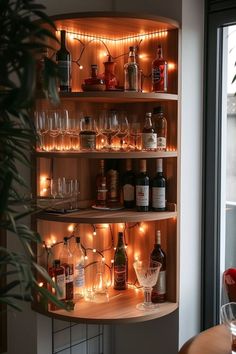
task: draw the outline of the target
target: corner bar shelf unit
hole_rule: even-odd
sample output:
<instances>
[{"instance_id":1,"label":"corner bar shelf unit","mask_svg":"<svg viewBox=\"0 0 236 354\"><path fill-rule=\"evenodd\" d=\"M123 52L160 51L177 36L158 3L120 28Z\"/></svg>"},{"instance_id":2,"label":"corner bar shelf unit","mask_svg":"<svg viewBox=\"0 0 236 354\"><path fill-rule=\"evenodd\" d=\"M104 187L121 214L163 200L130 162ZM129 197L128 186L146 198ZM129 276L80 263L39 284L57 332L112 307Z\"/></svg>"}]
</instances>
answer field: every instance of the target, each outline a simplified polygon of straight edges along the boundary
<instances>
[{"instance_id":1,"label":"corner bar shelf unit","mask_svg":"<svg viewBox=\"0 0 236 354\"><path fill-rule=\"evenodd\" d=\"M179 237L178 192L179 180L178 161L179 157L178 148L179 123L178 110L179 101L178 88L178 24L168 19L120 13L98 13L71 14L52 17L57 28L56 35L63 29L69 33L67 47L76 62L81 50L78 39L85 44L85 50L80 60L83 70L79 70L78 65L72 64L72 93L60 93L60 108L65 108L74 113L83 112L96 117L98 110L110 109L125 110L131 118L135 115L139 122L143 122L145 114L159 104L163 106L167 117L168 131L167 137L168 145L167 151L154 152L132 151L49 151L35 151L35 170L32 178L35 195L41 197L48 188L47 184L50 179L59 177L76 178L80 181L79 210L63 214L41 211L33 218L33 225L39 232L45 242L60 243L67 234L71 225L79 225L79 233L83 243L88 250L101 250L107 262L111 264L114 251L111 242L115 245L118 231L125 227L126 233L127 252L129 261L129 288L124 291L115 291L111 285L109 291L110 299L108 303L90 303L82 299L77 302L73 311L56 310L51 312L35 300L34 310L46 315L75 322L100 323L130 323L146 321L165 316L178 309ZM146 159L149 176L155 176L155 159L163 158L164 171L167 181L167 200L171 208L164 212L139 212L132 210L101 211L91 209L92 202L95 198L95 177L97 173L99 160L105 158L105 162L114 159L118 161L120 176L124 172L125 159L132 158L133 170L138 173L139 159ZM147 313L136 309L135 305L143 300L142 290L135 286L136 280L132 264L136 257L148 257L153 247L155 232L158 228L162 232L162 245L167 257L167 301L159 305L158 311ZM84 79L90 76L90 65L97 63L101 73L104 60L105 43L116 60L116 74L122 87L124 64L127 60L127 55L120 55L127 52L130 45L139 45L139 64L145 74L143 85L143 92L104 91L82 92L81 85ZM151 82L150 78L151 62L156 56L157 43L162 45L164 53L169 65L168 76L168 93L151 93ZM54 109L44 96L39 94L36 103L36 109ZM37 254L37 261L46 267L47 262L43 250L38 247ZM88 281L92 284L94 273L93 267L89 267ZM91 263L96 263L95 253L91 251L89 255ZM58 257L59 249L53 255ZM96 237L91 233L96 229Z\"/></svg>"}]
</instances>

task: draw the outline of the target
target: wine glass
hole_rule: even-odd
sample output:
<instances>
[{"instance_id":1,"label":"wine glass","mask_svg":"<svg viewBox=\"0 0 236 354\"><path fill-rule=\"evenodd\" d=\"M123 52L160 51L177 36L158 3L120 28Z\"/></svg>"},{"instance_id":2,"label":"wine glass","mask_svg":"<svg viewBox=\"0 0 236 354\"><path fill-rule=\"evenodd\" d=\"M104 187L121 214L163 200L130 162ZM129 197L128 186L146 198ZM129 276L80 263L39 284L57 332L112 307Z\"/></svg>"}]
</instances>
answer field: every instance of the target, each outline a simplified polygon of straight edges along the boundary
<instances>
[{"instance_id":1,"label":"wine glass","mask_svg":"<svg viewBox=\"0 0 236 354\"><path fill-rule=\"evenodd\" d=\"M230 302L221 306L221 309L220 314L222 323L225 324L231 333L231 353L234 354L236 353L236 302Z\"/></svg>"},{"instance_id":2,"label":"wine glass","mask_svg":"<svg viewBox=\"0 0 236 354\"><path fill-rule=\"evenodd\" d=\"M160 270L161 266L160 262L153 261L149 259L145 259L147 260L139 260L135 261L133 265L140 285L143 286L144 296L144 302L136 305L137 310L147 311L151 311L156 309L159 305L151 302L151 295L152 287L156 284Z\"/></svg>"},{"instance_id":3,"label":"wine glass","mask_svg":"<svg viewBox=\"0 0 236 354\"><path fill-rule=\"evenodd\" d=\"M68 110L64 109L60 110L58 110L58 124L59 134L61 138L60 149L61 150L66 150L68 149L65 144L65 136L69 131L69 115Z\"/></svg>"},{"instance_id":4,"label":"wine glass","mask_svg":"<svg viewBox=\"0 0 236 354\"><path fill-rule=\"evenodd\" d=\"M120 112L119 111L118 120L119 126L119 130L117 134L115 135L119 138L120 142L120 150L125 150L123 146L124 142L124 139L128 136L129 130L129 124L126 111L125 113L124 111Z\"/></svg>"},{"instance_id":5,"label":"wine glass","mask_svg":"<svg viewBox=\"0 0 236 354\"><path fill-rule=\"evenodd\" d=\"M99 121L100 133L106 137L107 139L107 145L103 147L108 150L112 150L112 139L119 131L119 124L118 119L117 112L113 110L109 111L103 111L103 112L99 117Z\"/></svg>"},{"instance_id":6,"label":"wine glass","mask_svg":"<svg viewBox=\"0 0 236 354\"><path fill-rule=\"evenodd\" d=\"M141 135L142 131L141 130L141 126L140 122L131 122L130 127L130 136L132 139L132 143L133 143L131 147L133 150L137 151L141 149Z\"/></svg>"},{"instance_id":7,"label":"wine glass","mask_svg":"<svg viewBox=\"0 0 236 354\"><path fill-rule=\"evenodd\" d=\"M46 111L41 110L39 111L35 111L34 113L35 121L35 125L36 131L39 137L40 143L40 149L44 150L45 146L44 139L44 135L48 132L49 128L48 125L48 121Z\"/></svg>"},{"instance_id":8,"label":"wine glass","mask_svg":"<svg viewBox=\"0 0 236 354\"><path fill-rule=\"evenodd\" d=\"M49 110L47 113L48 118L49 130L49 135L52 139L51 151L52 150L57 150L56 141L57 136L58 138L59 132L59 125L58 112L55 110Z\"/></svg>"}]
</instances>

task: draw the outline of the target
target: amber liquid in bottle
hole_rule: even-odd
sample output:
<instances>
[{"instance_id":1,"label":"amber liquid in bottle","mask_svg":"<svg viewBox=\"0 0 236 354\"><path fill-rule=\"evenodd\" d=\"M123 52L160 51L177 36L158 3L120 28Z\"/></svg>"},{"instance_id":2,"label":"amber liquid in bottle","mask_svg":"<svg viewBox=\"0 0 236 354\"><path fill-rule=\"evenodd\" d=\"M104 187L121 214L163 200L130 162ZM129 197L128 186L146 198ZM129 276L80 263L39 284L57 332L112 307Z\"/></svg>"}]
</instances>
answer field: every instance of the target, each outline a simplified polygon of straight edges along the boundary
<instances>
[{"instance_id":1,"label":"amber liquid in bottle","mask_svg":"<svg viewBox=\"0 0 236 354\"><path fill-rule=\"evenodd\" d=\"M145 117L145 121L142 133L142 150L149 151L155 151L157 148L157 135L152 122L152 113L148 112Z\"/></svg>"},{"instance_id":2,"label":"amber liquid in bottle","mask_svg":"<svg viewBox=\"0 0 236 354\"><path fill-rule=\"evenodd\" d=\"M104 160L100 160L99 172L96 177L96 206L105 207L107 203L107 180L104 169Z\"/></svg>"},{"instance_id":3,"label":"amber liquid in bottle","mask_svg":"<svg viewBox=\"0 0 236 354\"><path fill-rule=\"evenodd\" d=\"M123 234L124 233L120 232L118 234L118 239L117 246L115 251L114 260L114 289L117 290L123 290L127 289L128 271L128 260L125 248Z\"/></svg>"},{"instance_id":4,"label":"amber liquid in bottle","mask_svg":"<svg viewBox=\"0 0 236 354\"><path fill-rule=\"evenodd\" d=\"M157 56L155 60L153 60L152 65L152 91L155 92L166 92L167 90L168 69L168 65L166 60L163 57L162 49L161 45L158 45L157 54Z\"/></svg>"},{"instance_id":5,"label":"amber liquid in bottle","mask_svg":"<svg viewBox=\"0 0 236 354\"><path fill-rule=\"evenodd\" d=\"M152 290L151 297L152 302L154 303L158 303L165 302L166 300L166 256L164 252L161 247L161 233L159 229L156 233L155 237L155 241L154 248L152 252L150 257L152 261L156 261L161 263L162 264L158 278L157 282L154 286Z\"/></svg>"},{"instance_id":6,"label":"amber liquid in bottle","mask_svg":"<svg viewBox=\"0 0 236 354\"><path fill-rule=\"evenodd\" d=\"M164 110L162 106L158 106L153 108L153 124L157 134L157 150L164 151L166 151L167 143L167 119L166 119L164 114Z\"/></svg>"}]
</instances>

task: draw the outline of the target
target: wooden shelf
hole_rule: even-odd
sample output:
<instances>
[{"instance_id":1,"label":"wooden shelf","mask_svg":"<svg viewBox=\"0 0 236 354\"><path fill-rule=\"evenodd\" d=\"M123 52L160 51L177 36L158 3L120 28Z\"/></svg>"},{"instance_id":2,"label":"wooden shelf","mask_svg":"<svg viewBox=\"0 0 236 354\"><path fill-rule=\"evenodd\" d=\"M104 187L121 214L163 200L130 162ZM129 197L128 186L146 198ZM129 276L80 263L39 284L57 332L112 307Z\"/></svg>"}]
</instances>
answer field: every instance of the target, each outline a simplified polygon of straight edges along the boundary
<instances>
[{"instance_id":1,"label":"wooden shelf","mask_svg":"<svg viewBox=\"0 0 236 354\"><path fill-rule=\"evenodd\" d=\"M55 158L79 158L102 159L124 159L128 158L135 159L143 158L147 159L152 158L166 158L177 157L178 155L177 151L169 152L161 151L151 152L153 151L148 152L138 151L139 152L131 151L124 152L116 151L107 152L97 151L87 152L79 151L52 151L48 152L44 151L36 151L36 157Z\"/></svg>"},{"instance_id":2,"label":"wooden shelf","mask_svg":"<svg viewBox=\"0 0 236 354\"><path fill-rule=\"evenodd\" d=\"M111 301L104 303L87 302L83 300L78 301L75 306L75 310L71 311L60 310L44 312L37 307L37 311L57 319L70 321L74 322L85 323L113 324L126 323L133 323L142 322L159 318L170 314L178 308L178 304L173 302L166 302L162 304L159 304L159 308L153 312L146 312L135 309L137 304L143 302L143 292L141 288L136 290L130 289L122 291L116 291L111 288L109 292Z\"/></svg>"},{"instance_id":3,"label":"wooden shelf","mask_svg":"<svg viewBox=\"0 0 236 354\"><path fill-rule=\"evenodd\" d=\"M42 212L37 214L37 218L44 220L61 222L74 223L96 224L103 223L117 223L132 222L149 221L153 221L169 219L177 217L177 212L173 211L159 212L139 212L127 210L123 209L118 211L101 211L90 209L82 210L78 212L64 214L59 214Z\"/></svg>"}]
</instances>

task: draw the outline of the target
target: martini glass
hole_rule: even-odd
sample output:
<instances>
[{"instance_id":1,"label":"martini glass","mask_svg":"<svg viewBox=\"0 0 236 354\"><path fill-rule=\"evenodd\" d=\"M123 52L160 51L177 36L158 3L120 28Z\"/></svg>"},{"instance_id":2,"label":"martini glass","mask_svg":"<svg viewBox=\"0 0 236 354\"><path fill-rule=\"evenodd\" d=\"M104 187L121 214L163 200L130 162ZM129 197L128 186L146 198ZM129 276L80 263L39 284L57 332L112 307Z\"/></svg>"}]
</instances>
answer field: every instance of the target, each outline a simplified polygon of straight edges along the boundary
<instances>
[{"instance_id":1,"label":"martini glass","mask_svg":"<svg viewBox=\"0 0 236 354\"><path fill-rule=\"evenodd\" d=\"M157 304L155 304L151 302L151 295L152 287L156 284L161 266L161 262L152 261L149 259L145 259L147 260L139 260L135 261L133 265L140 285L143 286L144 296L144 302L136 305L136 309L143 311L151 311L155 310L160 306Z\"/></svg>"}]
</instances>

